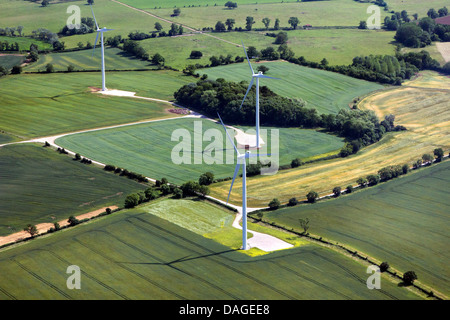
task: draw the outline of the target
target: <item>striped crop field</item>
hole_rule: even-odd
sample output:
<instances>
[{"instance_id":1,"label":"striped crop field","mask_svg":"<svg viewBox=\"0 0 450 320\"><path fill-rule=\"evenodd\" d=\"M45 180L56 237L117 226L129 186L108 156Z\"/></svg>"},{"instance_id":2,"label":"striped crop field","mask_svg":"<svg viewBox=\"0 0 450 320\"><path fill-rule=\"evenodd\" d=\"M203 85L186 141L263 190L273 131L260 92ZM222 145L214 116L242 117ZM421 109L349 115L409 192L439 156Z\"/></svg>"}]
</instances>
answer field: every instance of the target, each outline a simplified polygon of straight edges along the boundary
<instances>
[{"instance_id":1,"label":"striped crop field","mask_svg":"<svg viewBox=\"0 0 450 320\"><path fill-rule=\"evenodd\" d=\"M311 205L300 205L264 214L266 219L300 231L299 219L309 218L309 232L346 245L357 251L361 251L381 261L387 261L392 267L403 272L414 270L421 283L432 287L435 291L448 296L450 292L450 276L448 265L450 261L448 227L450 220L449 184L450 180L450 161L446 160L442 163L435 164L391 181L335 199L321 202Z\"/></svg>"},{"instance_id":2,"label":"striped crop field","mask_svg":"<svg viewBox=\"0 0 450 320\"><path fill-rule=\"evenodd\" d=\"M60 221L72 215L78 215L111 205L123 206L124 198L131 193L144 190L145 186L123 177L116 176L91 165L83 164L48 148L32 144L17 144L0 148L0 237L22 230L28 224L51 223Z\"/></svg>"},{"instance_id":3,"label":"striped crop field","mask_svg":"<svg viewBox=\"0 0 450 320\"><path fill-rule=\"evenodd\" d=\"M266 74L272 77L280 78L280 80L264 79L260 80L260 86L267 86L272 90L278 94L287 97L305 100L308 108L315 108L319 114L326 113L336 113L341 109L348 108L353 99L384 87L381 85L322 70L309 68L285 62L278 62L269 62L253 63L252 67L255 70L261 63L270 69ZM249 68L247 63L243 63L198 70L200 74L207 74L210 79L224 78L225 80L238 82L242 81L246 81L250 82L251 77Z\"/></svg>"},{"instance_id":4,"label":"striped crop field","mask_svg":"<svg viewBox=\"0 0 450 320\"><path fill-rule=\"evenodd\" d=\"M381 290L368 290L366 283L367 267L334 251L311 244L258 257L252 257L151 214L152 210L138 208L122 211L77 227L29 242L25 245L0 251L0 267L2 271L2 280L0 286L0 299L54 299L58 300L87 299L123 300L129 299L168 300L193 299L220 300L253 299L260 300L335 299L340 300L357 299L386 300L399 299L419 299L415 294L382 276L383 286ZM66 269L71 265L79 266L81 273L81 290L68 290ZM170 210L184 210L182 201L179 206L170 206L167 214L171 215Z\"/></svg>"},{"instance_id":5,"label":"striped crop field","mask_svg":"<svg viewBox=\"0 0 450 320\"><path fill-rule=\"evenodd\" d=\"M221 125L216 122L188 117L180 119L172 119L143 124L64 136L56 140L57 144L65 148L106 164L110 164L140 173L155 179L167 178L170 182L179 184L191 180L197 180L200 175L208 171L214 172L216 178L225 178L233 175L235 163L233 149L228 144ZM312 130L304 130L296 128L261 128L267 130L267 151L260 153L276 153L280 165L288 164L297 157L306 158L326 153L336 152L344 145L341 138ZM178 164L173 159L173 153L182 142L184 147L182 151L183 163ZM210 143L204 142L206 133L214 129L221 139ZM214 148L214 142L225 147L220 160L210 149ZM185 132L189 136L181 138L172 138L176 132ZM274 151L271 144L277 141L279 152ZM230 153L225 150L231 151L231 161L227 158ZM271 130L277 130L277 138ZM199 133L201 138L196 139ZM273 155L270 159L275 159Z\"/></svg>"},{"instance_id":6,"label":"striped crop field","mask_svg":"<svg viewBox=\"0 0 450 320\"><path fill-rule=\"evenodd\" d=\"M394 132L388 133L378 142L362 149L356 154L349 157L333 159L309 164L293 169L279 171L276 175L252 177L247 180L248 196L249 205L253 207L264 207L275 197L286 204L291 197L305 200L307 192L314 190L321 195L331 194L333 188L337 186L344 188L350 184L355 185L358 178L377 173L382 167L407 164L411 165L425 153L433 153L434 148L442 148L447 155L450 148L449 132L450 114L449 102L450 98L450 90L441 88L450 82L448 77L439 77L433 79L429 73L426 82L419 77L417 84L413 81L399 88L394 88L374 93L363 99L359 105L360 108L373 110L381 120L388 114L395 114L395 122L406 127L408 131ZM229 186L226 182L221 182L211 186L211 195L223 199L227 197ZM234 189L229 200L233 203L239 203L241 198L240 180Z\"/></svg>"}]
</instances>

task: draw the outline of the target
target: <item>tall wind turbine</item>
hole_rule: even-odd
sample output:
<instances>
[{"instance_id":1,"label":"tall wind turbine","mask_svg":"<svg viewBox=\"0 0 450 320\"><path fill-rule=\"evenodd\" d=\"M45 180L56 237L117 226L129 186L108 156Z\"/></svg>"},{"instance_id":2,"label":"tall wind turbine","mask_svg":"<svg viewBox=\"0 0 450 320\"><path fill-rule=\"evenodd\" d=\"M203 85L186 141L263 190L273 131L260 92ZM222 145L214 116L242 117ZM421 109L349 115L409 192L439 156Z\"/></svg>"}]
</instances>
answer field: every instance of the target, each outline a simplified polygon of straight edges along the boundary
<instances>
[{"instance_id":1,"label":"tall wind turbine","mask_svg":"<svg viewBox=\"0 0 450 320\"><path fill-rule=\"evenodd\" d=\"M223 122L219 114L218 115L221 123L223 127L228 138L232 144L237 154L237 162L234 173L227 200L227 204L229 199L232 188L236 177L239 171L241 165L243 166L242 181L242 244L243 242L242 249L247 251L247 207L246 184L246 160L250 155L249 151L246 150L245 154L240 154L233 140L229 135Z\"/></svg>"},{"instance_id":2,"label":"tall wind turbine","mask_svg":"<svg viewBox=\"0 0 450 320\"><path fill-rule=\"evenodd\" d=\"M251 154L247 149L243 155L238 150L233 140L228 133L224 124L219 114L218 116L227 136L229 140L232 144L236 152L237 156L237 162L231 184L227 200L228 204L229 199L235 179L239 172L241 164L243 169L242 176L242 244L243 242L242 249L247 251L247 201L246 178L246 160L252 157L257 157L259 154Z\"/></svg>"},{"instance_id":3,"label":"tall wind turbine","mask_svg":"<svg viewBox=\"0 0 450 320\"><path fill-rule=\"evenodd\" d=\"M256 133L256 148L260 149L260 141L259 136L260 138L259 129L260 125L259 112L259 78L263 78L279 80L281 79L277 78L266 76L260 71L256 74L253 69L249 59L244 45L242 41L242 46L243 46L246 57L247 60L252 74L252 78L249 86L244 97L240 107L241 109L248 93L253 85L254 80L256 79Z\"/></svg>"},{"instance_id":4,"label":"tall wind turbine","mask_svg":"<svg viewBox=\"0 0 450 320\"><path fill-rule=\"evenodd\" d=\"M90 4L92 13L94 19L97 30L96 31L97 33L92 55L94 54L96 43L97 45L99 34L101 35L101 50L102 70L102 91L106 91L105 70L104 49L104 37L103 33L108 31L112 31L114 29L108 29L104 27L100 29L97 23L92 6Z\"/></svg>"}]
</instances>

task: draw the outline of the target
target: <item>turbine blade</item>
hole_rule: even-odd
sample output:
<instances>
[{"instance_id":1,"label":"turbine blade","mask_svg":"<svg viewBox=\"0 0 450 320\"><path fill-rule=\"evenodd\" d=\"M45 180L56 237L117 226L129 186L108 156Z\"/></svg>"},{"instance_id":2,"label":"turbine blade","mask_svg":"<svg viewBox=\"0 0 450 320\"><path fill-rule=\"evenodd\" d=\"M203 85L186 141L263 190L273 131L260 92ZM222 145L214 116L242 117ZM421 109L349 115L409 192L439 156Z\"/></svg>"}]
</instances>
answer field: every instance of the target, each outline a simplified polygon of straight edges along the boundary
<instances>
[{"instance_id":1,"label":"turbine blade","mask_svg":"<svg viewBox=\"0 0 450 320\"><path fill-rule=\"evenodd\" d=\"M254 80L253 76L252 79L244 97L240 106L240 110L241 109L246 98L246 97L250 90L253 85Z\"/></svg>"},{"instance_id":2,"label":"turbine blade","mask_svg":"<svg viewBox=\"0 0 450 320\"><path fill-rule=\"evenodd\" d=\"M263 78L271 79L278 80L282 80L280 78L270 77L265 75L261 75L258 77Z\"/></svg>"},{"instance_id":3,"label":"turbine blade","mask_svg":"<svg viewBox=\"0 0 450 320\"><path fill-rule=\"evenodd\" d=\"M227 205L228 203L229 199L232 189L235 179L239 171L240 167L241 163L240 165L239 159L238 162L235 168L235 170L232 181L229 192L227 199Z\"/></svg>"},{"instance_id":4,"label":"turbine blade","mask_svg":"<svg viewBox=\"0 0 450 320\"><path fill-rule=\"evenodd\" d=\"M92 56L94 55L96 45L98 42L99 32L97 32L96 38L93 49Z\"/></svg>"},{"instance_id":5,"label":"turbine blade","mask_svg":"<svg viewBox=\"0 0 450 320\"><path fill-rule=\"evenodd\" d=\"M260 156L270 156L273 154L266 154L250 153L246 153L249 155L246 155L246 158L252 158Z\"/></svg>"},{"instance_id":6,"label":"turbine blade","mask_svg":"<svg viewBox=\"0 0 450 320\"><path fill-rule=\"evenodd\" d=\"M99 29L96 19L94 13L92 5L90 5L92 14L94 19L95 24L97 28L97 31Z\"/></svg>"},{"instance_id":7,"label":"turbine blade","mask_svg":"<svg viewBox=\"0 0 450 320\"><path fill-rule=\"evenodd\" d=\"M247 54L246 49L243 42L242 41L242 46L243 46L246 57L251 70L252 74L256 74L255 73L253 69Z\"/></svg>"},{"instance_id":8,"label":"turbine blade","mask_svg":"<svg viewBox=\"0 0 450 320\"><path fill-rule=\"evenodd\" d=\"M228 133L226 128L218 112L218 116L222 125L229 140L232 144L237 154L237 155L241 155L240 154L236 146L235 145L233 140Z\"/></svg>"},{"instance_id":9,"label":"turbine blade","mask_svg":"<svg viewBox=\"0 0 450 320\"><path fill-rule=\"evenodd\" d=\"M101 30L103 32L112 31L115 29L107 29L105 28Z\"/></svg>"}]
</instances>

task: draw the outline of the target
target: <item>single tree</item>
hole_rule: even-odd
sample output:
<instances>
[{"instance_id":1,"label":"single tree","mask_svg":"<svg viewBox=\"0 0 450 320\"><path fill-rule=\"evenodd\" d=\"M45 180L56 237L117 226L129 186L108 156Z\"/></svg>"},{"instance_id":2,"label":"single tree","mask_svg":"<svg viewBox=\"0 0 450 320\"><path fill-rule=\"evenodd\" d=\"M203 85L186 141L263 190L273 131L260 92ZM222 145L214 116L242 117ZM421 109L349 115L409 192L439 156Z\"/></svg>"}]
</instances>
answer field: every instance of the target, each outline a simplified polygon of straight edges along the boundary
<instances>
[{"instance_id":1,"label":"single tree","mask_svg":"<svg viewBox=\"0 0 450 320\"><path fill-rule=\"evenodd\" d=\"M253 28L252 27L255 22L253 17L249 16L247 16L246 19L246 30L249 31Z\"/></svg>"},{"instance_id":2,"label":"single tree","mask_svg":"<svg viewBox=\"0 0 450 320\"><path fill-rule=\"evenodd\" d=\"M227 25L227 30L230 31L232 31L233 27L235 23L235 19L229 18L228 18L225 23L226 27Z\"/></svg>"},{"instance_id":3,"label":"single tree","mask_svg":"<svg viewBox=\"0 0 450 320\"><path fill-rule=\"evenodd\" d=\"M163 29L163 27L159 22L155 22L154 28L159 32Z\"/></svg>"},{"instance_id":4,"label":"single tree","mask_svg":"<svg viewBox=\"0 0 450 320\"><path fill-rule=\"evenodd\" d=\"M360 21L358 28L359 29L367 29L367 22L365 21Z\"/></svg>"},{"instance_id":5,"label":"single tree","mask_svg":"<svg viewBox=\"0 0 450 320\"><path fill-rule=\"evenodd\" d=\"M45 68L46 68L46 72L48 73L52 73L54 72L54 68L53 64L49 63L48 63Z\"/></svg>"},{"instance_id":6,"label":"single tree","mask_svg":"<svg viewBox=\"0 0 450 320\"><path fill-rule=\"evenodd\" d=\"M158 66L163 66L165 61L164 57L161 54L157 53L154 55L153 56L151 60L152 63Z\"/></svg>"},{"instance_id":7,"label":"single tree","mask_svg":"<svg viewBox=\"0 0 450 320\"><path fill-rule=\"evenodd\" d=\"M257 71L262 72L264 75L267 71L268 73L269 68L264 65L261 65L257 67Z\"/></svg>"},{"instance_id":8,"label":"single tree","mask_svg":"<svg viewBox=\"0 0 450 320\"><path fill-rule=\"evenodd\" d=\"M312 191L309 192L306 196L309 203L315 203L318 197L318 193L312 190Z\"/></svg>"},{"instance_id":9,"label":"single tree","mask_svg":"<svg viewBox=\"0 0 450 320\"><path fill-rule=\"evenodd\" d=\"M237 4L236 2L228 1L225 3L225 7L227 7L229 9L233 9L237 8Z\"/></svg>"},{"instance_id":10,"label":"single tree","mask_svg":"<svg viewBox=\"0 0 450 320\"><path fill-rule=\"evenodd\" d=\"M294 28L294 31L300 22L298 18L296 17L290 17L288 21L288 22L291 26L293 30Z\"/></svg>"},{"instance_id":11,"label":"single tree","mask_svg":"<svg viewBox=\"0 0 450 320\"><path fill-rule=\"evenodd\" d=\"M305 234L306 234L308 229L309 229L309 219L307 218L303 219L299 219L300 226L301 226L304 231L302 232Z\"/></svg>"},{"instance_id":12,"label":"single tree","mask_svg":"<svg viewBox=\"0 0 450 320\"><path fill-rule=\"evenodd\" d=\"M274 43L277 44L282 45L287 43L288 37L287 33L282 31L283 32L279 32L276 37Z\"/></svg>"},{"instance_id":13,"label":"single tree","mask_svg":"<svg viewBox=\"0 0 450 320\"><path fill-rule=\"evenodd\" d=\"M269 25L271 21L269 18L266 17L262 19L262 21L265 26L266 30L269 28Z\"/></svg>"},{"instance_id":14,"label":"single tree","mask_svg":"<svg viewBox=\"0 0 450 320\"><path fill-rule=\"evenodd\" d=\"M341 192L341 187L338 186L333 188L333 193L335 197L336 197L340 196Z\"/></svg>"},{"instance_id":15,"label":"single tree","mask_svg":"<svg viewBox=\"0 0 450 320\"><path fill-rule=\"evenodd\" d=\"M383 272L387 271L389 269L389 265L388 262L382 262L380 265L380 271Z\"/></svg>"},{"instance_id":16,"label":"single tree","mask_svg":"<svg viewBox=\"0 0 450 320\"><path fill-rule=\"evenodd\" d=\"M202 185L210 185L214 180L214 174L211 172L207 172L203 174L199 177L199 184Z\"/></svg>"},{"instance_id":17,"label":"single tree","mask_svg":"<svg viewBox=\"0 0 450 320\"><path fill-rule=\"evenodd\" d=\"M444 152L442 148L435 148L433 152L436 159L436 161L441 161L444 155Z\"/></svg>"},{"instance_id":18,"label":"single tree","mask_svg":"<svg viewBox=\"0 0 450 320\"><path fill-rule=\"evenodd\" d=\"M225 24L220 21L218 21L215 26L215 29L213 29L217 32L222 32L226 31L226 29Z\"/></svg>"},{"instance_id":19,"label":"single tree","mask_svg":"<svg viewBox=\"0 0 450 320\"><path fill-rule=\"evenodd\" d=\"M412 285L414 281L418 279L418 278L414 271L408 271L403 274L403 280L406 285Z\"/></svg>"},{"instance_id":20,"label":"single tree","mask_svg":"<svg viewBox=\"0 0 450 320\"><path fill-rule=\"evenodd\" d=\"M179 8L175 8L173 11L173 16L179 16L181 13L181 9Z\"/></svg>"},{"instance_id":21,"label":"single tree","mask_svg":"<svg viewBox=\"0 0 450 320\"><path fill-rule=\"evenodd\" d=\"M280 28L280 21L277 17L274 24L274 30L279 30Z\"/></svg>"},{"instance_id":22,"label":"single tree","mask_svg":"<svg viewBox=\"0 0 450 320\"><path fill-rule=\"evenodd\" d=\"M22 67L18 65L14 66L13 67L11 70L11 74L20 74L22 71Z\"/></svg>"},{"instance_id":23,"label":"single tree","mask_svg":"<svg viewBox=\"0 0 450 320\"><path fill-rule=\"evenodd\" d=\"M278 209L281 204L279 200L276 198L274 198L269 204L269 208L272 210Z\"/></svg>"},{"instance_id":24,"label":"single tree","mask_svg":"<svg viewBox=\"0 0 450 320\"><path fill-rule=\"evenodd\" d=\"M298 200L294 197L295 198L290 198L288 202L289 207L290 206L294 206L298 204Z\"/></svg>"},{"instance_id":25,"label":"single tree","mask_svg":"<svg viewBox=\"0 0 450 320\"><path fill-rule=\"evenodd\" d=\"M74 216L73 215L69 217L67 222L68 222L70 226L73 226L79 224L79 220Z\"/></svg>"},{"instance_id":26,"label":"single tree","mask_svg":"<svg viewBox=\"0 0 450 320\"><path fill-rule=\"evenodd\" d=\"M42 0L41 5L43 7L47 7L49 4L49 0Z\"/></svg>"},{"instance_id":27,"label":"single tree","mask_svg":"<svg viewBox=\"0 0 450 320\"><path fill-rule=\"evenodd\" d=\"M29 224L22 230L30 234L31 237L33 237L39 233L39 231L37 229L36 225Z\"/></svg>"}]
</instances>

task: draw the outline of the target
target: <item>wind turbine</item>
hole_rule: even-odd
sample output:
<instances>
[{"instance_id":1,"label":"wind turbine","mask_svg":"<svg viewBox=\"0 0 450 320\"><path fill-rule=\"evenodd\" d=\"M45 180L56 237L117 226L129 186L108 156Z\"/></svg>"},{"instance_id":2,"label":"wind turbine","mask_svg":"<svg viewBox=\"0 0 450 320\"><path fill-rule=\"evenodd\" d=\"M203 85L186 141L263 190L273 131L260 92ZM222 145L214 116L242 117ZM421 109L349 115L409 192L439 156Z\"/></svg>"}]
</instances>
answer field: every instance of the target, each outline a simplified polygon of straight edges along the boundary
<instances>
[{"instance_id":1,"label":"wind turbine","mask_svg":"<svg viewBox=\"0 0 450 320\"><path fill-rule=\"evenodd\" d=\"M97 33L92 55L94 54L95 48L98 41L99 34L101 34L101 50L102 70L102 91L106 91L105 70L104 49L104 37L103 33L108 31L112 31L114 29L108 29L104 27L100 29L97 23L92 6L92 3L91 5L91 9L97 30L96 31Z\"/></svg>"},{"instance_id":2,"label":"wind turbine","mask_svg":"<svg viewBox=\"0 0 450 320\"><path fill-rule=\"evenodd\" d=\"M246 178L246 159L249 159L251 157L257 157L259 154L251 154L247 149L243 155L238 150L233 140L228 133L224 124L219 114L218 115L219 119L222 125L229 140L232 144L237 154L237 162L231 184L227 200L228 204L229 199L235 179L239 171L241 164L243 169L242 178L242 241L243 245L242 246L242 250L247 250L247 201Z\"/></svg>"},{"instance_id":3,"label":"wind turbine","mask_svg":"<svg viewBox=\"0 0 450 320\"><path fill-rule=\"evenodd\" d=\"M256 80L256 133L256 148L259 149L260 147L260 141L259 136L260 138L259 129L260 125L259 112L259 78L263 78L279 80L281 79L277 78L266 76L260 71L256 74L253 69L249 59L244 45L242 41L242 44L252 75L252 79L241 104L240 109L241 109L244 102L248 93L253 85L255 78Z\"/></svg>"}]
</instances>

